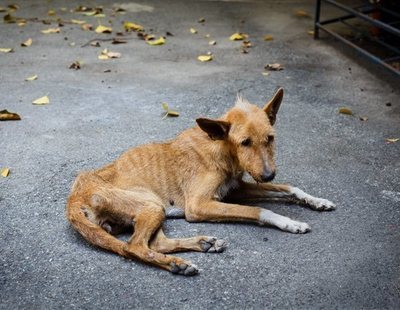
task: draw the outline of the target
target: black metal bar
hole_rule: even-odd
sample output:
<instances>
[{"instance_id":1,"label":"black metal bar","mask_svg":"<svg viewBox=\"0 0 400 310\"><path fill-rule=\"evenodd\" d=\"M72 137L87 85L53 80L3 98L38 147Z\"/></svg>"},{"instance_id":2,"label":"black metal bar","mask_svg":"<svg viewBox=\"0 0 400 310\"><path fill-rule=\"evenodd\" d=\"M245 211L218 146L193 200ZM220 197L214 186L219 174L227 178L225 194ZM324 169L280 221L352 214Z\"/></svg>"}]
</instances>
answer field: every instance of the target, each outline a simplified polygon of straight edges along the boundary
<instances>
[{"instance_id":1,"label":"black metal bar","mask_svg":"<svg viewBox=\"0 0 400 310\"><path fill-rule=\"evenodd\" d=\"M400 77L400 71L397 70L393 67L374 55L356 45L350 41L346 39L340 35L328 29L324 26L319 23L316 23L316 27L323 30L341 41L347 44L368 58L377 63L383 66L394 73L398 76Z\"/></svg>"},{"instance_id":2,"label":"black metal bar","mask_svg":"<svg viewBox=\"0 0 400 310\"><path fill-rule=\"evenodd\" d=\"M390 62L398 60L400 60L400 55L398 55L396 56L383 59L385 62Z\"/></svg>"},{"instance_id":3,"label":"black metal bar","mask_svg":"<svg viewBox=\"0 0 400 310\"><path fill-rule=\"evenodd\" d=\"M356 16L369 22L374 25L391 33L397 36L400 36L400 29L395 28L390 26L389 25L382 22L374 19L357 11L346 6L336 2L337 1L329 0L323 0L323 1L341 9Z\"/></svg>"},{"instance_id":4,"label":"black metal bar","mask_svg":"<svg viewBox=\"0 0 400 310\"><path fill-rule=\"evenodd\" d=\"M319 29L316 25L320 22L320 16L321 4L321 0L317 0L316 5L315 15L314 30L314 39L318 39L319 37Z\"/></svg>"}]
</instances>

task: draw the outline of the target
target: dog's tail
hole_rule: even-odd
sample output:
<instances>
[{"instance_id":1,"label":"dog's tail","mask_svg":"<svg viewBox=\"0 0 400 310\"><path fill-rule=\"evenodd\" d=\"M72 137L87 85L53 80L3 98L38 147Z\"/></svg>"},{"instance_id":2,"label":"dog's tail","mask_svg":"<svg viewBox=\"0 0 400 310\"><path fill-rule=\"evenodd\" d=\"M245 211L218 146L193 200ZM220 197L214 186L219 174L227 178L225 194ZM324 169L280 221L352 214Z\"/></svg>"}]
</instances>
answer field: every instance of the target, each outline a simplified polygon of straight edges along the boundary
<instances>
[{"instance_id":1,"label":"dog's tail","mask_svg":"<svg viewBox=\"0 0 400 310\"><path fill-rule=\"evenodd\" d=\"M126 257L128 255L124 250L126 243L118 239L107 232L101 226L90 220L91 215L90 208L82 199L76 199L79 186L80 188L79 175L78 178L74 185L66 207L66 217L72 225L87 241L96 246L116 253Z\"/></svg>"}]
</instances>

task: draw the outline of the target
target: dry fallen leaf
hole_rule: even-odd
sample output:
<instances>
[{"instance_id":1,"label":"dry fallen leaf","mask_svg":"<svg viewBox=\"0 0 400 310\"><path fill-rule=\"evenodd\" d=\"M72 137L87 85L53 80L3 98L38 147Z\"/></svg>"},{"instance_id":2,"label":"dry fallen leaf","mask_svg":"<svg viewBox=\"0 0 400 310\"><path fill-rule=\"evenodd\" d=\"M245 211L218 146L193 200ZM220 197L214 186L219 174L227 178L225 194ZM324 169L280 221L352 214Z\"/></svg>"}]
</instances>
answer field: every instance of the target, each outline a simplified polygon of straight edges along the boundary
<instances>
[{"instance_id":1,"label":"dry fallen leaf","mask_svg":"<svg viewBox=\"0 0 400 310\"><path fill-rule=\"evenodd\" d=\"M11 48L0 48L0 52L7 53L13 52L15 51Z\"/></svg>"},{"instance_id":2,"label":"dry fallen leaf","mask_svg":"<svg viewBox=\"0 0 400 310\"><path fill-rule=\"evenodd\" d=\"M190 32L193 34L196 34L198 31L196 29L192 28L190 28Z\"/></svg>"},{"instance_id":3,"label":"dry fallen leaf","mask_svg":"<svg viewBox=\"0 0 400 310\"><path fill-rule=\"evenodd\" d=\"M111 43L114 44L123 44L128 42L125 40L114 38L113 39Z\"/></svg>"},{"instance_id":4,"label":"dry fallen leaf","mask_svg":"<svg viewBox=\"0 0 400 310\"><path fill-rule=\"evenodd\" d=\"M6 8L2 7L0 7L0 12L3 13L1 12L5 12L8 10Z\"/></svg>"},{"instance_id":5,"label":"dry fallen leaf","mask_svg":"<svg viewBox=\"0 0 400 310\"><path fill-rule=\"evenodd\" d=\"M42 33L44 34L59 33L60 33L60 28L49 28L45 30L41 30Z\"/></svg>"},{"instance_id":6,"label":"dry fallen leaf","mask_svg":"<svg viewBox=\"0 0 400 310\"><path fill-rule=\"evenodd\" d=\"M339 113L347 115L353 115L353 114L352 110L346 107L343 107L339 108Z\"/></svg>"},{"instance_id":7,"label":"dry fallen leaf","mask_svg":"<svg viewBox=\"0 0 400 310\"><path fill-rule=\"evenodd\" d=\"M9 175L10 171L10 169L8 168L3 168L0 170L1 172L2 177L7 177Z\"/></svg>"},{"instance_id":8,"label":"dry fallen leaf","mask_svg":"<svg viewBox=\"0 0 400 310\"><path fill-rule=\"evenodd\" d=\"M314 31L312 30L310 30L306 32L310 35L314 35Z\"/></svg>"},{"instance_id":9,"label":"dry fallen leaf","mask_svg":"<svg viewBox=\"0 0 400 310\"><path fill-rule=\"evenodd\" d=\"M56 15L56 11L54 10L49 10L48 13L49 16L53 16Z\"/></svg>"},{"instance_id":10,"label":"dry fallen leaf","mask_svg":"<svg viewBox=\"0 0 400 310\"><path fill-rule=\"evenodd\" d=\"M243 41L242 44L243 49L244 48L248 48L252 47L252 43L249 41Z\"/></svg>"},{"instance_id":11,"label":"dry fallen leaf","mask_svg":"<svg viewBox=\"0 0 400 310\"><path fill-rule=\"evenodd\" d=\"M179 115L179 112L172 110L170 110L168 104L166 103L162 103L162 105L163 109L167 112L166 113L163 118L163 119L169 116L176 117L180 116Z\"/></svg>"},{"instance_id":12,"label":"dry fallen leaf","mask_svg":"<svg viewBox=\"0 0 400 310\"><path fill-rule=\"evenodd\" d=\"M81 29L85 31L92 31L93 29L93 25L88 23L83 24L81 25Z\"/></svg>"},{"instance_id":13,"label":"dry fallen leaf","mask_svg":"<svg viewBox=\"0 0 400 310\"><path fill-rule=\"evenodd\" d=\"M269 72L262 72L262 75L267 76L269 75Z\"/></svg>"},{"instance_id":14,"label":"dry fallen leaf","mask_svg":"<svg viewBox=\"0 0 400 310\"><path fill-rule=\"evenodd\" d=\"M23 47L27 47L31 46L33 41L32 40L30 37L29 39L28 39L25 41L21 43L22 48Z\"/></svg>"},{"instance_id":15,"label":"dry fallen leaf","mask_svg":"<svg viewBox=\"0 0 400 310\"><path fill-rule=\"evenodd\" d=\"M216 45L217 42L213 40L214 41L209 41L209 43L207 44L212 45Z\"/></svg>"},{"instance_id":16,"label":"dry fallen leaf","mask_svg":"<svg viewBox=\"0 0 400 310\"><path fill-rule=\"evenodd\" d=\"M265 40L263 41L269 41L273 40L273 36L271 35L265 35L263 39Z\"/></svg>"},{"instance_id":17,"label":"dry fallen leaf","mask_svg":"<svg viewBox=\"0 0 400 310\"><path fill-rule=\"evenodd\" d=\"M297 10L295 13L296 16L299 17L304 17L311 18L310 14L307 12L303 10Z\"/></svg>"},{"instance_id":18,"label":"dry fallen leaf","mask_svg":"<svg viewBox=\"0 0 400 310\"><path fill-rule=\"evenodd\" d=\"M45 105L49 104L49 99L47 95L42 97L41 97L33 101L32 100L32 104L37 105Z\"/></svg>"},{"instance_id":19,"label":"dry fallen leaf","mask_svg":"<svg viewBox=\"0 0 400 310\"><path fill-rule=\"evenodd\" d=\"M197 57L198 60L202 62L207 62L212 60L213 58L213 56L211 55L201 55Z\"/></svg>"},{"instance_id":20,"label":"dry fallen leaf","mask_svg":"<svg viewBox=\"0 0 400 310\"><path fill-rule=\"evenodd\" d=\"M112 33L112 29L111 27L107 27L102 25L99 25L95 30L96 33Z\"/></svg>"},{"instance_id":21,"label":"dry fallen leaf","mask_svg":"<svg viewBox=\"0 0 400 310\"><path fill-rule=\"evenodd\" d=\"M10 112L6 110L1 110L0 113L0 121L20 120L21 120L20 116L16 113Z\"/></svg>"},{"instance_id":22,"label":"dry fallen leaf","mask_svg":"<svg viewBox=\"0 0 400 310\"><path fill-rule=\"evenodd\" d=\"M360 116L359 119L362 121L367 121L368 119L368 117L364 117Z\"/></svg>"},{"instance_id":23,"label":"dry fallen leaf","mask_svg":"<svg viewBox=\"0 0 400 310\"><path fill-rule=\"evenodd\" d=\"M249 35L242 33L235 33L231 35L229 39L233 41L239 40L243 40L249 37L247 36Z\"/></svg>"},{"instance_id":24,"label":"dry fallen leaf","mask_svg":"<svg viewBox=\"0 0 400 310\"><path fill-rule=\"evenodd\" d=\"M77 24L81 25L86 23L86 21L81 20L71 19L71 23L76 24Z\"/></svg>"},{"instance_id":25,"label":"dry fallen leaf","mask_svg":"<svg viewBox=\"0 0 400 310\"><path fill-rule=\"evenodd\" d=\"M38 77L37 75L34 75L26 78L25 77L25 81L33 81L39 78Z\"/></svg>"},{"instance_id":26,"label":"dry fallen leaf","mask_svg":"<svg viewBox=\"0 0 400 310\"><path fill-rule=\"evenodd\" d=\"M265 67L266 70L273 71L280 71L284 69L284 68L281 64L277 63L273 63L271 64L267 64Z\"/></svg>"},{"instance_id":27,"label":"dry fallen leaf","mask_svg":"<svg viewBox=\"0 0 400 310\"><path fill-rule=\"evenodd\" d=\"M200 18L198 21L198 23L204 23L205 22L205 18Z\"/></svg>"},{"instance_id":28,"label":"dry fallen leaf","mask_svg":"<svg viewBox=\"0 0 400 310\"><path fill-rule=\"evenodd\" d=\"M101 47L100 43L98 42L100 41L94 41L90 43L90 46L97 47Z\"/></svg>"},{"instance_id":29,"label":"dry fallen leaf","mask_svg":"<svg viewBox=\"0 0 400 310\"><path fill-rule=\"evenodd\" d=\"M119 58L121 57L121 53L108 51L108 49L104 49L98 57L98 59L103 60L105 60L113 58Z\"/></svg>"},{"instance_id":30,"label":"dry fallen leaf","mask_svg":"<svg viewBox=\"0 0 400 310\"><path fill-rule=\"evenodd\" d=\"M124 22L123 26L126 31L142 31L143 29L144 28L140 25L132 22Z\"/></svg>"},{"instance_id":31,"label":"dry fallen leaf","mask_svg":"<svg viewBox=\"0 0 400 310\"><path fill-rule=\"evenodd\" d=\"M81 69L81 63L78 61L76 61L72 63L69 67L69 69L73 69L77 70Z\"/></svg>"},{"instance_id":32,"label":"dry fallen leaf","mask_svg":"<svg viewBox=\"0 0 400 310\"><path fill-rule=\"evenodd\" d=\"M3 19L4 23L16 23L17 21L16 17L10 14L5 14L7 15L4 15Z\"/></svg>"},{"instance_id":33,"label":"dry fallen leaf","mask_svg":"<svg viewBox=\"0 0 400 310\"><path fill-rule=\"evenodd\" d=\"M165 38L163 37L158 38L160 39L154 40L147 40L146 42L150 45L161 45L165 43Z\"/></svg>"},{"instance_id":34,"label":"dry fallen leaf","mask_svg":"<svg viewBox=\"0 0 400 310\"><path fill-rule=\"evenodd\" d=\"M400 138L386 138L385 141L387 141L385 142L389 144L398 142L400 139Z\"/></svg>"}]
</instances>

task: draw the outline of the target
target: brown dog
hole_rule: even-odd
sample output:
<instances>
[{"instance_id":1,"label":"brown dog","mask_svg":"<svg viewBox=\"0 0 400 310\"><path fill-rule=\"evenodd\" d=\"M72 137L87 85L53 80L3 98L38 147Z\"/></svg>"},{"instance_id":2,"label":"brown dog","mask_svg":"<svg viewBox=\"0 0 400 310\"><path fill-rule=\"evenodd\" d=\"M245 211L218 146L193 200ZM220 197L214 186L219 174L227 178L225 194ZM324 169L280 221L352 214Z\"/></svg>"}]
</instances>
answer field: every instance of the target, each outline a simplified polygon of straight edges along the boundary
<instances>
[{"instance_id":1,"label":"brown dog","mask_svg":"<svg viewBox=\"0 0 400 310\"><path fill-rule=\"evenodd\" d=\"M306 204L315 210L331 210L336 207L332 202L311 196L294 187L268 183L275 177L274 150L275 131L273 127L283 96L283 89L280 88L262 110L239 96L234 107L218 120L202 118L197 119L197 127L186 130L175 139L169 142L148 144L131 149L114 162L100 169L79 174L72 188L66 209L68 219L84 238L95 245L129 258L136 258L175 273L190 275L198 273L197 266L178 257L164 254L182 251L221 252L227 247L225 241L206 236L200 236L184 239L167 239L163 233L162 224L166 217L183 217L190 222L210 221L215 222L226 222L230 221L251 222L278 227L279 229L293 233L307 233L310 229L308 224L292 220L263 208L224 203L222 199L283 198L294 199ZM113 236L128 227L134 227L134 233L128 242L124 242ZM242 180L243 173L248 173L258 183L249 183Z\"/></svg>"}]
</instances>

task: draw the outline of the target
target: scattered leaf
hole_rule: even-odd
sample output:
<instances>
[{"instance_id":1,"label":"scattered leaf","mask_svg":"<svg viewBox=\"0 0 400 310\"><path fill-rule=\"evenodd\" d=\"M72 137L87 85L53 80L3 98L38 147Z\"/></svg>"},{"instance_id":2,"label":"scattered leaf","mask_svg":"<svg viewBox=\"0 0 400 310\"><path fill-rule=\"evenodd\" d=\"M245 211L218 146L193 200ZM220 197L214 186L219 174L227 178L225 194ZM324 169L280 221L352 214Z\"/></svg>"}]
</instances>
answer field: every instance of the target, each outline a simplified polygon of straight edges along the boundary
<instances>
[{"instance_id":1,"label":"scattered leaf","mask_svg":"<svg viewBox=\"0 0 400 310\"><path fill-rule=\"evenodd\" d=\"M3 168L2 167L1 172L2 177L7 177L9 175L10 171L10 169L8 168Z\"/></svg>"},{"instance_id":2,"label":"scattered leaf","mask_svg":"<svg viewBox=\"0 0 400 310\"><path fill-rule=\"evenodd\" d=\"M6 8L2 7L0 7L0 12L5 12L8 10Z\"/></svg>"},{"instance_id":3,"label":"scattered leaf","mask_svg":"<svg viewBox=\"0 0 400 310\"><path fill-rule=\"evenodd\" d=\"M72 63L69 67L69 69L73 69L77 70L81 69L81 63L78 61L76 61Z\"/></svg>"},{"instance_id":4,"label":"scattered leaf","mask_svg":"<svg viewBox=\"0 0 400 310\"><path fill-rule=\"evenodd\" d=\"M17 21L16 17L10 14L5 14L7 15L4 15L3 19L4 23L16 23Z\"/></svg>"},{"instance_id":5,"label":"scattered leaf","mask_svg":"<svg viewBox=\"0 0 400 310\"><path fill-rule=\"evenodd\" d=\"M198 60L202 62L207 62L212 60L213 58L213 56L211 55L201 55L197 57Z\"/></svg>"},{"instance_id":6,"label":"scattered leaf","mask_svg":"<svg viewBox=\"0 0 400 310\"><path fill-rule=\"evenodd\" d=\"M18 10L19 8L19 6L15 4L12 4L8 5L8 8L12 10Z\"/></svg>"},{"instance_id":7,"label":"scattered leaf","mask_svg":"<svg viewBox=\"0 0 400 310\"><path fill-rule=\"evenodd\" d=\"M102 25L99 25L95 30L96 33L112 33L112 29L111 27L107 27Z\"/></svg>"},{"instance_id":8,"label":"scattered leaf","mask_svg":"<svg viewBox=\"0 0 400 310\"><path fill-rule=\"evenodd\" d=\"M166 36L174 36L171 32L167 31L166 34Z\"/></svg>"},{"instance_id":9,"label":"scattered leaf","mask_svg":"<svg viewBox=\"0 0 400 310\"><path fill-rule=\"evenodd\" d=\"M94 41L90 43L90 46L97 47L101 47L100 43L98 42L100 41Z\"/></svg>"},{"instance_id":10,"label":"scattered leaf","mask_svg":"<svg viewBox=\"0 0 400 310\"><path fill-rule=\"evenodd\" d=\"M281 64L277 63L273 63L271 64L267 64L265 67L266 70L273 71L280 71L284 69L284 68Z\"/></svg>"},{"instance_id":11,"label":"scattered leaf","mask_svg":"<svg viewBox=\"0 0 400 310\"><path fill-rule=\"evenodd\" d=\"M263 41L269 41L273 40L273 36L271 35L265 35L263 39L265 40Z\"/></svg>"},{"instance_id":12,"label":"scattered leaf","mask_svg":"<svg viewBox=\"0 0 400 310\"><path fill-rule=\"evenodd\" d=\"M198 23L204 23L205 22L205 18L200 18L198 21Z\"/></svg>"},{"instance_id":13,"label":"scattered leaf","mask_svg":"<svg viewBox=\"0 0 400 310\"><path fill-rule=\"evenodd\" d=\"M269 75L269 72L262 72L262 75L267 76Z\"/></svg>"},{"instance_id":14,"label":"scattered leaf","mask_svg":"<svg viewBox=\"0 0 400 310\"><path fill-rule=\"evenodd\" d=\"M298 10L295 12L295 16L300 17L302 17L311 18L310 14L307 12L303 10Z\"/></svg>"},{"instance_id":15,"label":"scattered leaf","mask_svg":"<svg viewBox=\"0 0 400 310\"><path fill-rule=\"evenodd\" d=\"M74 42L72 42L68 44L72 47L73 47L77 44Z\"/></svg>"},{"instance_id":16,"label":"scattered leaf","mask_svg":"<svg viewBox=\"0 0 400 310\"><path fill-rule=\"evenodd\" d=\"M248 48L252 47L252 43L250 41L246 41L246 40L242 42L242 47L244 48Z\"/></svg>"},{"instance_id":17,"label":"scattered leaf","mask_svg":"<svg viewBox=\"0 0 400 310\"><path fill-rule=\"evenodd\" d=\"M99 18L105 18L106 16L106 15L101 13L99 14L95 14L94 17Z\"/></svg>"},{"instance_id":18,"label":"scattered leaf","mask_svg":"<svg viewBox=\"0 0 400 310\"><path fill-rule=\"evenodd\" d=\"M111 72L111 69L107 69L102 72L107 73Z\"/></svg>"},{"instance_id":19,"label":"scattered leaf","mask_svg":"<svg viewBox=\"0 0 400 310\"><path fill-rule=\"evenodd\" d=\"M147 40L146 42L150 45L163 45L165 42L165 38L163 37L158 38L160 39L154 40L150 40L152 41Z\"/></svg>"},{"instance_id":20,"label":"scattered leaf","mask_svg":"<svg viewBox=\"0 0 400 310\"><path fill-rule=\"evenodd\" d=\"M10 53L15 51L11 48L0 48L0 52L6 53Z\"/></svg>"},{"instance_id":21,"label":"scattered leaf","mask_svg":"<svg viewBox=\"0 0 400 310\"><path fill-rule=\"evenodd\" d=\"M53 16L56 15L56 11L54 10L49 10L48 13L49 16Z\"/></svg>"},{"instance_id":22,"label":"scattered leaf","mask_svg":"<svg viewBox=\"0 0 400 310\"><path fill-rule=\"evenodd\" d=\"M360 115L359 119L362 121L367 121L368 119L368 117L361 117Z\"/></svg>"},{"instance_id":23,"label":"scattered leaf","mask_svg":"<svg viewBox=\"0 0 400 310\"><path fill-rule=\"evenodd\" d=\"M353 114L352 110L346 107L343 107L339 108L339 113L347 115L353 115Z\"/></svg>"},{"instance_id":24,"label":"scattered leaf","mask_svg":"<svg viewBox=\"0 0 400 310\"><path fill-rule=\"evenodd\" d=\"M400 138L386 138L385 141L387 141L385 142L389 144L398 142L400 139Z\"/></svg>"},{"instance_id":25,"label":"scattered leaf","mask_svg":"<svg viewBox=\"0 0 400 310\"><path fill-rule=\"evenodd\" d=\"M21 27L26 25L26 24L25 20L24 22L18 22L18 24L17 25Z\"/></svg>"},{"instance_id":26,"label":"scattered leaf","mask_svg":"<svg viewBox=\"0 0 400 310\"><path fill-rule=\"evenodd\" d=\"M143 29L144 28L140 25L132 22L124 22L123 26L126 31L142 31Z\"/></svg>"},{"instance_id":27,"label":"scattered leaf","mask_svg":"<svg viewBox=\"0 0 400 310\"><path fill-rule=\"evenodd\" d=\"M163 118L163 119L169 116L172 117L177 117L179 116L179 112L172 110L170 110L168 104L166 103L162 103L162 105L163 109L167 112L166 113Z\"/></svg>"},{"instance_id":28,"label":"scattered leaf","mask_svg":"<svg viewBox=\"0 0 400 310\"><path fill-rule=\"evenodd\" d=\"M249 35L242 33L235 33L231 35L229 39L232 41L243 40L249 37L247 36Z\"/></svg>"},{"instance_id":29,"label":"scattered leaf","mask_svg":"<svg viewBox=\"0 0 400 310\"><path fill-rule=\"evenodd\" d=\"M217 42L214 40L210 41L207 43L210 45L216 45Z\"/></svg>"},{"instance_id":30,"label":"scattered leaf","mask_svg":"<svg viewBox=\"0 0 400 310\"><path fill-rule=\"evenodd\" d=\"M210 38L210 34L207 34L203 37L207 38Z\"/></svg>"},{"instance_id":31,"label":"scattered leaf","mask_svg":"<svg viewBox=\"0 0 400 310\"><path fill-rule=\"evenodd\" d=\"M88 23L83 24L81 25L81 29L85 31L92 31L93 29L93 25Z\"/></svg>"},{"instance_id":32,"label":"scattered leaf","mask_svg":"<svg viewBox=\"0 0 400 310\"><path fill-rule=\"evenodd\" d=\"M42 97L41 97L33 101L32 100L32 104L37 105L45 105L49 104L49 99L47 95Z\"/></svg>"},{"instance_id":33,"label":"scattered leaf","mask_svg":"<svg viewBox=\"0 0 400 310\"><path fill-rule=\"evenodd\" d=\"M25 81L33 81L38 79L38 75L35 75L25 78Z\"/></svg>"},{"instance_id":34,"label":"scattered leaf","mask_svg":"<svg viewBox=\"0 0 400 310\"><path fill-rule=\"evenodd\" d=\"M71 23L76 24L77 24L81 25L86 23L86 21L81 20L71 19Z\"/></svg>"},{"instance_id":35,"label":"scattered leaf","mask_svg":"<svg viewBox=\"0 0 400 310\"><path fill-rule=\"evenodd\" d=\"M6 110L1 110L0 113L0 121L20 120L21 120L20 116L16 113L13 113Z\"/></svg>"},{"instance_id":36,"label":"scattered leaf","mask_svg":"<svg viewBox=\"0 0 400 310\"><path fill-rule=\"evenodd\" d=\"M42 33L44 34L59 33L60 33L60 28L49 28L45 30L41 30Z\"/></svg>"},{"instance_id":37,"label":"scattered leaf","mask_svg":"<svg viewBox=\"0 0 400 310\"><path fill-rule=\"evenodd\" d=\"M113 58L119 58L121 57L121 53L115 52L111 52L107 50L109 49L104 49L98 57L98 59L103 60L105 60Z\"/></svg>"},{"instance_id":38,"label":"scattered leaf","mask_svg":"<svg viewBox=\"0 0 400 310\"><path fill-rule=\"evenodd\" d=\"M196 29L192 28L190 28L190 32L193 34L197 34L198 31Z\"/></svg>"},{"instance_id":39,"label":"scattered leaf","mask_svg":"<svg viewBox=\"0 0 400 310\"><path fill-rule=\"evenodd\" d=\"M314 31L312 30L310 30L306 32L308 33L308 34L313 36L314 35Z\"/></svg>"},{"instance_id":40,"label":"scattered leaf","mask_svg":"<svg viewBox=\"0 0 400 310\"><path fill-rule=\"evenodd\" d=\"M123 44L128 42L125 40L114 38L113 39L111 43L114 44Z\"/></svg>"},{"instance_id":41,"label":"scattered leaf","mask_svg":"<svg viewBox=\"0 0 400 310\"><path fill-rule=\"evenodd\" d=\"M30 37L29 39L28 39L25 41L21 43L22 48L23 47L27 47L31 46L33 41L32 40Z\"/></svg>"}]
</instances>

